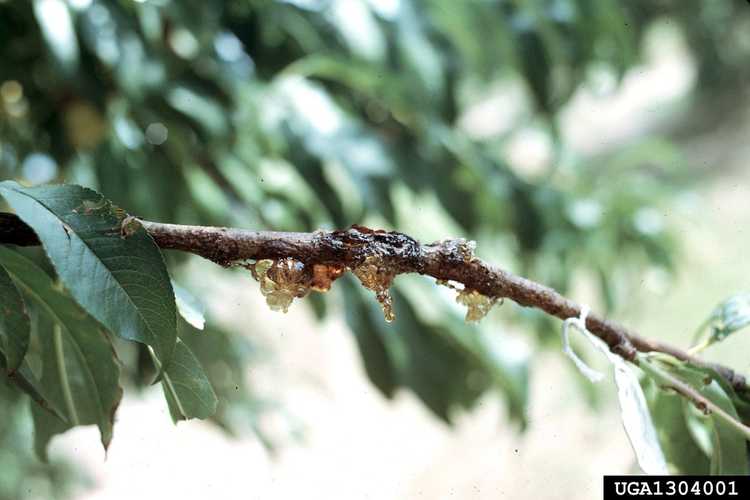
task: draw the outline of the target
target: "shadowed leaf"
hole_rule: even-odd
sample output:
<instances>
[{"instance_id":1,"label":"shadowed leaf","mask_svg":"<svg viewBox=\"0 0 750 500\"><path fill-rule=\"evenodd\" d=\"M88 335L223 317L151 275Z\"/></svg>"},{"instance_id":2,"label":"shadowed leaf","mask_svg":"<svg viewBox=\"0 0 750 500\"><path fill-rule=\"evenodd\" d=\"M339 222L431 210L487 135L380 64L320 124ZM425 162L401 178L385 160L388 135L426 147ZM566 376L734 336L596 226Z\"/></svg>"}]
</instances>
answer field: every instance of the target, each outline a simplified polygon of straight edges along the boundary
<instances>
[{"instance_id":1,"label":"shadowed leaf","mask_svg":"<svg viewBox=\"0 0 750 500\"><path fill-rule=\"evenodd\" d=\"M7 364L7 371L14 372L21 364L28 348L30 332L29 320L22 297L5 269L0 264L0 351L5 357Z\"/></svg>"},{"instance_id":2,"label":"shadowed leaf","mask_svg":"<svg viewBox=\"0 0 750 500\"><path fill-rule=\"evenodd\" d=\"M194 418L204 419L213 415L217 409L218 399L199 361L182 340L178 339L176 345L172 361L163 374L161 382L168 405L171 416L174 422Z\"/></svg>"},{"instance_id":3,"label":"shadowed leaf","mask_svg":"<svg viewBox=\"0 0 750 500\"><path fill-rule=\"evenodd\" d=\"M192 326L199 330L203 330L205 326L205 306L193 295L189 291L172 281L172 286L175 294L177 310L182 317Z\"/></svg>"},{"instance_id":4,"label":"shadowed leaf","mask_svg":"<svg viewBox=\"0 0 750 500\"><path fill-rule=\"evenodd\" d=\"M693 405L685 403L685 420L701 427L700 432L705 431L710 440L710 473L723 475L730 474L747 474L750 470L748 462L747 449L745 436L738 430L724 420L710 413L701 413ZM666 368L674 375L691 386L707 399L715 404L736 420L740 420L737 412L729 396L718 382L702 371L681 363L660 365ZM660 380L659 373L648 363L640 363L643 370L658 381ZM693 430L692 435L697 438L698 434Z\"/></svg>"},{"instance_id":5,"label":"shadowed leaf","mask_svg":"<svg viewBox=\"0 0 750 500\"><path fill-rule=\"evenodd\" d=\"M661 447L667 461L679 474L708 474L710 467L709 459L697 444L689 431L683 409L684 400L681 396L661 390L649 379L645 379L643 383L650 411Z\"/></svg>"},{"instance_id":6,"label":"shadowed leaf","mask_svg":"<svg viewBox=\"0 0 750 500\"><path fill-rule=\"evenodd\" d=\"M65 416L66 422L38 406L32 406L36 425L35 446L40 456L44 457L47 443L52 436L65 431L76 425L96 424L100 429L102 443L106 450L111 440L114 414L122 396L122 390L119 385L119 366L112 346L102 327L57 286L45 272L23 256L0 246L0 261L16 282L38 306L54 327L38 332L38 341L41 349L42 369L39 389L44 398L52 403Z\"/></svg>"},{"instance_id":7,"label":"shadowed leaf","mask_svg":"<svg viewBox=\"0 0 750 500\"><path fill-rule=\"evenodd\" d=\"M152 346L162 363L167 364L176 340L176 309L174 296L161 253L151 238L136 222L127 236L121 236L120 231L124 213L99 194L91 190L76 185L62 185L26 188L12 181L0 182L0 193L24 221L35 230L62 281L81 306L114 333L126 339L141 342Z\"/></svg>"},{"instance_id":8,"label":"shadowed leaf","mask_svg":"<svg viewBox=\"0 0 750 500\"><path fill-rule=\"evenodd\" d=\"M744 328L750 324L750 293L741 293L731 297L717 306L712 313L709 319L711 330L710 343L720 342L733 333Z\"/></svg>"}]
</instances>

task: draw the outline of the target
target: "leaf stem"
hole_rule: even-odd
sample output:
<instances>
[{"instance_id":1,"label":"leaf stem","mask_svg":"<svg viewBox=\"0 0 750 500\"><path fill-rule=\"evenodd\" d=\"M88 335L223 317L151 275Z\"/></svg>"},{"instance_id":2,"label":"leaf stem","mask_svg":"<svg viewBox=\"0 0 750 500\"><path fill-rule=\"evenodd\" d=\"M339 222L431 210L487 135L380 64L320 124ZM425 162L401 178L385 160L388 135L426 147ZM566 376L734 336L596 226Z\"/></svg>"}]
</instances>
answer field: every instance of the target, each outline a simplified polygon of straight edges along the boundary
<instances>
[{"instance_id":1,"label":"leaf stem","mask_svg":"<svg viewBox=\"0 0 750 500\"><path fill-rule=\"evenodd\" d=\"M693 347L689 348L687 352L692 356L698 355L700 353L708 347L713 343L708 336L705 340L700 343L693 346Z\"/></svg>"},{"instance_id":2,"label":"leaf stem","mask_svg":"<svg viewBox=\"0 0 750 500\"><path fill-rule=\"evenodd\" d=\"M162 371L162 367L161 363L155 354L151 346L147 346L148 351L157 369L157 371L161 373L163 378L163 381L174 399L178 409L182 417L185 418L187 414L183 407L179 397L177 393L169 376L166 371Z\"/></svg>"},{"instance_id":3,"label":"leaf stem","mask_svg":"<svg viewBox=\"0 0 750 500\"><path fill-rule=\"evenodd\" d=\"M230 228L168 224L137 219L160 248L184 251L201 256L225 267L239 265L249 260L292 258L299 260L311 270L320 265L344 269L356 269L370 256L377 255L394 274L416 273L447 281L462 283L467 290L474 290L490 298L507 298L524 307L534 307L563 320L580 316L581 306L551 288L491 265L475 257L472 248L464 239L448 239L424 245L405 234L353 226L346 230L305 233L258 231ZM607 343L611 351L630 361L634 360L637 352L661 352L700 366L715 369L739 394L750 391L745 377L726 366L704 361L679 348L654 339L642 337L622 326L592 312L587 318L586 329ZM39 244L26 237L30 229L23 221L11 215L0 213L0 244ZM128 216L123 222L123 234L129 223L134 219Z\"/></svg>"},{"instance_id":4,"label":"leaf stem","mask_svg":"<svg viewBox=\"0 0 750 500\"><path fill-rule=\"evenodd\" d=\"M673 389L682 396L690 400L700 408L709 411L718 418L724 421L733 427L745 437L745 439L750 440L750 427L746 426L732 416L712 401L701 394L695 389L687 383L664 370L654 363L644 354L637 355L638 366L663 385Z\"/></svg>"},{"instance_id":5,"label":"leaf stem","mask_svg":"<svg viewBox=\"0 0 750 500\"><path fill-rule=\"evenodd\" d=\"M65 366L65 360L61 326L56 322L53 328L52 337L59 379L65 404L68 411L71 422L75 426L80 424L77 413L67 372Z\"/></svg>"},{"instance_id":6,"label":"leaf stem","mask_svg":"<svg viewBox=\"0 0 750 500\"><path fill-rule=\"evenodd\" d=\"M692 354L697 354L710 345L710 335L702 342L698 343L705 330L709 325L713 319L712 316L705 319L698 327L694 333L691 342L694 345L687 351Z\"/></svg>"}]
</instances>

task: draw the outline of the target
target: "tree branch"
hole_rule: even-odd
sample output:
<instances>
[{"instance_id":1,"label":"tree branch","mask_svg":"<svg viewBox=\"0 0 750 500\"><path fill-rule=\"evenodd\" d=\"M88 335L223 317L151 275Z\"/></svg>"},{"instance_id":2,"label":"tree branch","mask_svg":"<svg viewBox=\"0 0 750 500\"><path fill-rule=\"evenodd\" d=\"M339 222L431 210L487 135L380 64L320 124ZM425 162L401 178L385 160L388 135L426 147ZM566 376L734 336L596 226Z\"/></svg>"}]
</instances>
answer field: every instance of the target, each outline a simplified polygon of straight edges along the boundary
<instances>
[{"instance_id":1,"label":"tree branch","mask_svg":"<svg viewBox=\"0 0 750 500\"><path fill-rule=\"evenodd\" d=\"M525 307L534 307L563 320L580 315L581 306L561 295L553 289L490 265L473 256L473 244L461 239L449 239L425 245L404 234L353 226L347 230L306 233L255 231L230 228L168 224L139 220L160 248L184 251L198 255L225 267L266 259L294 258L312 270L316 266L330 266L336 269L356 269L367 262L373 262L393 276L406 273L417 273L441 280L462 283L466 290L474 290L490 298L507 298ZM611 351L636 364L636 352L662 352L699 366L712 368L722 376L740 393L750 392L745 377L725 366L706 362L676 347L654 340L642 338L624 327L591 313L586 322L587 329L606 343ZM39 243L30 228L13 214L0 214L0 244L35 245ZM123 221L123 228L134 219L130 217Z\"/></svg>"},{"instance_id":2,"label":"tree branch","mask_svg":"<svg viewBox=\"0 0 750 500\"><path fill-rule=\"evenodd\" d=\"M657 381L663 387L672 389L682 396L690 401L701 411L705 414L713 414L733 427L739 432L744 435L746 439L750 440L750 428L728 413L715 403L703 395L687 383L681 380L644 357L639 365Z\"/></svg>"}]
</instances>

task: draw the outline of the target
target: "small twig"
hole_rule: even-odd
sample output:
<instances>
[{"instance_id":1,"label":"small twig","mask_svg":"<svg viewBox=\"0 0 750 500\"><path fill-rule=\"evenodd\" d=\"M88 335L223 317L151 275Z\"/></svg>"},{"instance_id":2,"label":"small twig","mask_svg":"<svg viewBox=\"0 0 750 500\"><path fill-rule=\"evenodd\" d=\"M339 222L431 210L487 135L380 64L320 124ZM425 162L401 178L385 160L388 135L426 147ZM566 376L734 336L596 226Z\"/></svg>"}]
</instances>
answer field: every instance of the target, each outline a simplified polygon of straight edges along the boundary
<instances>
[{"instance_id":1,"label":"small twig","mask_svg":"<svg viewBox=\"0 0 750 500\"><path fill-rule=\"evenodd\" d=\"M439 280L459 282L466 288L496 299L508 298L525 307L534 307L563 320L581 315L581 306L561 295L553 289L488 264L473 256L473 246L462 239L449 239L425 245L402 233L373 230L355 225L346 230L305 233L254 231L231 228L169 224L140 220L141 223L160 248L184 251L196 254L223 266L230 266L251 260L293 258L309 266L322 265L353 269L363 264L366 259L375 257L394 274L416 273L433 277ZM632 362L638 352L662 352L697 365L712 368L722 376L741 394L748 391L745 378L728 367L707 363L678 348L658 341L642 338L620 325L593 314L588 314L585 327L592 333L603 340L613 352ZM39 243L29 238L29 227L10 213L0 216L0 243L31 245Z\"/></svg>"},{"instance_id":2,"label":"small twig","mask_svg":"<svg viewBox=\"0 0 750 500\"><path fill-rule=\"evenodd\" d=\"M711 338L707 338L700 343L695 345L694 345L687 350L688 354L693 355L691 356L696 356L702 352L712 344Z\"/></svg>"},{"instance_id":3,"label":"small twig","mask_svg":"<svg viewBox=\"0 0 750 500\"><path fill-rule=\"evenodd\" d=\"M657 366L657 364L653 363L642 355L638 356L638 366L655 379L663 386L670 388L694 403L696 407L704 413L709 412L727 423L744 435L746 439L750 440L750 428L739 421L709 399L705 397L690 385Z\"/></svg>"},{"instance_id":4,"label":"small twig","mask_svg":"<svg viewBox=\"0 0 750 500\"><path fill-rule=\"evenodd\" d=\"M750 388L747 386L746 379L743 375L737 373L733 370L720 364L708 362L688 352L660 341L636 336L632 336L631 340L636 348L639 352L659 352L673 356L679 360L687 362L698 367L712 369L728 381L734 390L741 394L750 393Z\"/></svg>"}]
</instances>

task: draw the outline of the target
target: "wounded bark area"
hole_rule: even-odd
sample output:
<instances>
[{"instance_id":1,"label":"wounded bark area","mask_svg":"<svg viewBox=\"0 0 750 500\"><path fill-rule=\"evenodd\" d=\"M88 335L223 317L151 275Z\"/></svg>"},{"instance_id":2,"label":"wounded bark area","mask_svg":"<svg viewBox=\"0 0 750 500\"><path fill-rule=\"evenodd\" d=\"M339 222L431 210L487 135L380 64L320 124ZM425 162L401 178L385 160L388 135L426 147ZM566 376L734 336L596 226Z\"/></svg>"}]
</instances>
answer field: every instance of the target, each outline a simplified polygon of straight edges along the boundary
<instances>
[{"instance_id":1,"label":"wounded bark area","mask_svg":"<svg viewBox=\"0 0 750 500\"><path fill-rule=\"evenodd\" d=\"M466 291L475 291L494 300L507 298L525 307L534 307L563 320L581 315L581 306L563 296L553 289L486 263L474 256L474 243L461 239L448 239L429 244L422 244L405 234L373 229L355 225L346 230L318 231L311 233L256 231L219 227L180 225L138 220L160 248L184 251L198 255L225 267L238 265L249 266L260 260L293 259L303 264L310 288L326 290L344 269L352 270L364 285L374 290L381 303L388 300L387 287L395 275L414 272L440 280L461 283ZM611 351L634 363L637 352L662 352L697 365L712 368L727 380L738 392L748 391L745 377L722 365L708 363L668 344L640 337L622 326L595 314L588 314L586 322L587 329L606 343ZM40 244L32 230L13 214L0 214L0 243L23 245ZM132 217L123 220L123 227L133 222ZM380 277L384 283L376 283Z\"/></svg>"},{"instance_id":2,"label":"wounded bark area","mask_svg":"<svg viewBox=\"0 0 750 500\"><path fill-rule=\"evenodd\" d=\"M294 258L309 267L316 265L343 265L351 269L359 268L369 258L377 258L380 264L396 274L417 273L430 276L440 280L457 282L488 297L510 299L523 306L535 307L561 319L578 316L581 307L550 288L489 265L474 257L471 244L462 239L450 239L425 245L404 234L353 226L346 230L309 233L260 232L224 228L193 226L183 226L142 221L143 225L161 248L188 251L202 256L224 266L247 260ZM602 338L613 351L632 361L636 351L630 340L631 334L621 327L592 314L588 317L587 326L591 332Z\"/></svg>"},{"instance_id":3,"label":"wounded bark area","mask_svg":"<svg viewBox=\"0 0 750 500\"><path fill-rule=\"evenodd\" d=\"M141 221L160 247L176 249L195 253L224 266L246 259L259 260L291 257L302 262L307 266L321 265L354 269L359 267L369 258L377 258L379 263L396 274L417 273L441 280L462 283L467 290L475 290L485 296L496 299L507 298L525 307L534 307L563 320L581 315L581 306L548 287L488 264L474 256L472 243L462 239L448 239L430 244L422 244L405 234L372 229L355 225L346 230L307 233L262 232L210 227L173 225ZM747 391L746 378L725 366L703 361L676 347L641 337L622 326L595 314L588 314L586 328L606 343L613 352L632 362L638 352L663 352L700 366L713 368L737 390L743 392Z\"/></svg>"}]
</instances>

